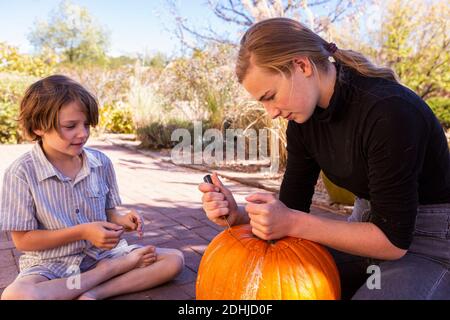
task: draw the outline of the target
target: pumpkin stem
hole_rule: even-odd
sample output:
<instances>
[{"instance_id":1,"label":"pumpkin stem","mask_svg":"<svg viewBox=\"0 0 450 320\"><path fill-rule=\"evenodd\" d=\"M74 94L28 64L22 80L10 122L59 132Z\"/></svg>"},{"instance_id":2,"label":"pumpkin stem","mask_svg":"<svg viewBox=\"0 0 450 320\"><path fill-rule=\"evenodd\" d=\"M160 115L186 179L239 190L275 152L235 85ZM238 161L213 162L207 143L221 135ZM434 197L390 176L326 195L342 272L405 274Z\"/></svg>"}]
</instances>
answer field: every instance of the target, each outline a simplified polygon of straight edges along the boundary
<instances>
[{"instance_id":1,"label":"pumpkin stem","mask_svg":"<svg viewBox=\"0 0 450 320\"><path fill-rule=\"evenodd\" d=\"M278 241L276 240L264 240L254 234L252 234L254 238L256 238L260 240L266 241L267 243L272 245L276 243Z\"/></svg>"}]
</instances>

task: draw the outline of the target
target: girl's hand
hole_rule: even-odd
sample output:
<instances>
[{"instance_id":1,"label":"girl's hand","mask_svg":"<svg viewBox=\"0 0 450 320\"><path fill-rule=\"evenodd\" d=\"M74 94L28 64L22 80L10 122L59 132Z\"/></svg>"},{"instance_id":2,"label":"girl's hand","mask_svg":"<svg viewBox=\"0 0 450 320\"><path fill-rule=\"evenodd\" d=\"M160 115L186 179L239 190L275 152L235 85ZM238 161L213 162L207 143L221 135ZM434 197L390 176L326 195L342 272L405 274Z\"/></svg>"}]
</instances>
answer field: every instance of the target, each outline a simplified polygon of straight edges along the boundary
<instances>
[{"instance_id":1,"label":"girl's hand","mask_svg":"<svg viewBox=\"0 0 450 320\"><path fill-rule=\"evenodd\" d=\"M114 248L118 243L120 241L120 237L124 231L122 226L117 225L112 223L106 222L100 221L102 222L96 222L85 224L83 226L83 239L88 241L92 243L96 247L106 250L110 250Z\"/></svg>"},{"instance_id":2,"label":"girl's hand","mask_svg":"<svg viewBox=\"0 0 450 320\"><path fill-rule=\"evenodd\" d=\"M230 225L234 225L239 219L240 215L237 204L230 190L225 187L219 179L215 172L212 176L213 185L208 183L203 183L199 185L199 189L203 194L202 198L203 208L209 220L221 226L228 226L227 221L223 218L226 217Z\"/></svg>"},{"instance_id":3,"label":"girl's hand","mask_svg":"<svg viewBox=\"0 0 450 320\"><path fill-rule=\"evenodd\" d=\"M256 193L245 198L249 203L245 208L249 216L253 234L264 240L276 240L290 235L293 228L293 211L287 207L272 194L264 193Z\"/></svg>"}]
</instances>

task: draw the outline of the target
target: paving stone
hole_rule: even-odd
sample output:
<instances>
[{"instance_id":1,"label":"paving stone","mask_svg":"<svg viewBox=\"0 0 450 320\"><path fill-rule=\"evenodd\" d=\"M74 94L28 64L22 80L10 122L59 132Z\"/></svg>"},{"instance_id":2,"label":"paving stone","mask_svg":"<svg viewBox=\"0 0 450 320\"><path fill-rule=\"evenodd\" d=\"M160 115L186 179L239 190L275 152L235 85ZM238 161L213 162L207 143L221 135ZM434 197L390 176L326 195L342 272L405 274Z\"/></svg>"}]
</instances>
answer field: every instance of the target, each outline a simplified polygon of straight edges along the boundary
<instances>
[{"instance_id":1,"label":"paving stone","mask_svg":"<svg viewBox=\"0 0 450 320\"><path fill-rule=\"evenodd\" d=\"M203 226L201 227L200 227L192 229L193 233L194 232L203 238L208 241L212 241L220 232L217 230L209 226Z\"/></svg>"},{"instance_id":2,"label":"paving stone","mask_svg":"<svg viewBox=\"0 0 450 320\"><path fill-rule=\"evenodd\" d=\"M0 242L5 242L10 240L9 238L8 240L7 232L1 231L0 234Z\"/></svg>"},{"instance_id":3,"label":"paving stone","mask_svg":"<svg viewBox=\"0 0 450 320\"><path fill-rule=\"evenodd\" d=\"M205 224L203 225L206 225L218 231L219 232L223 231L226 228L221 226L220 226L211 221L206 217L201 221Z\"/></svg>"},{"instance_id":4,"label":"paving stone","mask_svg":"<svg viewBox=\"0 0 450 320\"><path fill-rule=\"evenodd\" d=\"M2 268L10 266L14 266L16 265L15 262L14 257L11 251L12 250L0 250L0 268Z\"/></svg>"},{"instance_id":5,"label":"paving stone","mask_svg":"<svg viewBox=\"0 0 450 320\"><path fill-rule=\"evenodd\" d=\"M150 296L147 294L145 292L140 292L129 294L124 295L110 298L110 299L107 300L141 300L139 301L146 300L151 300Z\"/></svg>"},{"instance_id":6,"label":"paving stone","mask_svg":"<svg viewBox=\"0 0 450 320\"><path fill-rule=\"evenodd\" d=\"M179 225L178 223L171 219L167 218L161 218L163 219L156 220L152 220L151 223L145 226L145 230L149 230L158 229L166 227L174 226Z\"/></svg>"},{"instance_id":7,"label":"paving stone","mask_svg":"<svg viewBox=\"0 0 450 320\"><path fill-rule=\"evenodd\" d=\"M183 252L185 261L185 266L195 272L197 272L199 267L202 256L198 253L190 248L184 248L182 252Z\"/></svg>"},{"instance_id":8,"label":"paving stone","mask_svg":"<svg viewBox=\"0 0 450 320\"><path fill-rule=\"evenodd\" d=\"M185 267L181 273L171 282L176 285L181 285L186 284L191 282L196 281L197 275L197 273L192 271L191 269Z\"/></svg>"},{"instance_id":9,"label":"paving stone","mask_svg":"<svg viewBox=\"0 0 450 320\"><path fill-rule=\"evenodd\" d=\"M176 218L176 221L188 229L191 229L199 227L204 226L204 223L201 221L192 217L193 216L182 216L184 217L180 217Z\"/></svg>"},{"instance_id":10,"label":"paving stone","mask_svg":"<svg viewBox=\"0 0 450 320\"><path fill-rule=\"evenodd\" d=\"M18 270L16 266L14 265L12 266L10 266L2 268L0 272L0 288L5 288L14 281L18 274Z\"/></svg>"},{"instance_id":11,"label":"paving stone","mask_svg":"<svg viewBox=\"0 0 450 320\"><path fill-rule=\"evenodd\" d=\"M14 241L2 241L4 242L0 242L0 250L10 249L14 249L15 247L14 243L12 242Z\"/></svg>"},{"instance_id":12,"label":"paving stone","mask_svg":"<svg viewBox=\"0 0 450 320\"><path fill-rule=\"evenodd\" d=\"M196 293L196 282L193 282L178 286L179 289L182 290L193 299L195 299Z\"/></svg>"},{"instance_id":13,"label":"paving stone","mask_svg":"<svg viewBox=\"0 0 450 320\"><path fill-rule=\"evenodd\" d=\"M143 292L143 294L154 300L186 300L192 298L183 290L179 290L178 286L177 286L172 283L170 283L165 285Z\"/></svg>"},{"instance_id":14,"label":"paving stone","mask_svg":"<svg viewBox=\"0 0 450 320\"><path fill-rule=\"evenodd\" d=\"M193 231L188 229L182 225L178 224L173 226L163 228L164 231L171 235L175 238L179 240L183 240L196 237L196 233Z\"/></svg>"},{"instance_id":15,"label":"paving stone","mask_svg":"<svg viewBox=\"0 0 450 320\"><path fill-rule=\"evenodd\" d=\"M135 244L135 243L143 245L151 245L159 247L164 245L167 243L172 242L177 240L171 236L171 235L167 234L162 236L148 237L144 237L143 239L139 239L134 241L129 241L130 244Z\"/></svg>"},{"instance_id":16,"label":"paving stone","mask_svg":"<svg viewBox=\"0 0 450 320\"><path fill-rule=\"evenodd\" d=\"M21 252L16 249L14 249L10 250L10 251L14 258L14 261L18 269L19 269L19 259L22 254Z\"/></svg>"}]
</instances>

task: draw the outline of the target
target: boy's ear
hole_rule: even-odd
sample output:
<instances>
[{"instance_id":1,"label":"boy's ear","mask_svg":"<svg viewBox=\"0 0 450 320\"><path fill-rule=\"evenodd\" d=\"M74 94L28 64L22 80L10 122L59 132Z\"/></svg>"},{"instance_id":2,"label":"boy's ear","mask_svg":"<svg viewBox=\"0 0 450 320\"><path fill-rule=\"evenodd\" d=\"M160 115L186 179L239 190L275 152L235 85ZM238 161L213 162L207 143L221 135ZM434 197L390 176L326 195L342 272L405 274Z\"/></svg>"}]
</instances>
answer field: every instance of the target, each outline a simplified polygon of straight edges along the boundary
<instances>
[{"instance_id":1,"label":"boy's ear","mask_svg":"<svg viewBox=\"0 0 450 320\"><path fill-rule=\"evenodd\" d=\"M37 136L41 137L43 136L45 132L43 130L37 129L39 130L33 130L33 131Z\"/></svg>"},{"instance_id":2,"label":"boy's ear","mask_svg":"<svg viewBox=\"0 0 450 320\"><path fill-rule=\"evenodd\" d=\"M303 73L305 77L307 77L311 76L313 72L312 65L310 61L307 57L296 57L298 58L294 58L293 62L294 68L299 68L299 70Z\"/></svg>"}]
</instances>

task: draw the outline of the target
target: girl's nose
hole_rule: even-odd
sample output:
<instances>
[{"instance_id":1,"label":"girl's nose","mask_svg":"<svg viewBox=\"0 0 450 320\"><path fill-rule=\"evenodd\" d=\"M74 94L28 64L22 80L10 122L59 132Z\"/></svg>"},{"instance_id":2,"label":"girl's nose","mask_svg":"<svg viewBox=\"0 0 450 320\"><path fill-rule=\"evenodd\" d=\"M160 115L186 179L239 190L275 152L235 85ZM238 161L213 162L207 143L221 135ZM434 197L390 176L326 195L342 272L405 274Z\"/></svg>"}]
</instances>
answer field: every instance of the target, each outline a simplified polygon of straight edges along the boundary
<instances>
[{"instance_id":1,"label":"girl's nose","mask_svg":"<svg viewBox=\"0 0 450 320\"><path fill-rule=\"evenodd\" d=\"M278 108L274 107L266 107L266 109L269 115L272 119L275 119L280 116L281 112Z\"/></svg>"}]
</instances>

